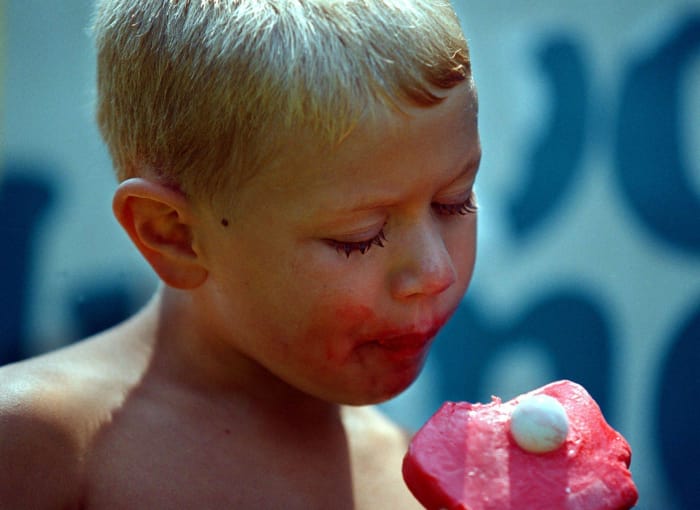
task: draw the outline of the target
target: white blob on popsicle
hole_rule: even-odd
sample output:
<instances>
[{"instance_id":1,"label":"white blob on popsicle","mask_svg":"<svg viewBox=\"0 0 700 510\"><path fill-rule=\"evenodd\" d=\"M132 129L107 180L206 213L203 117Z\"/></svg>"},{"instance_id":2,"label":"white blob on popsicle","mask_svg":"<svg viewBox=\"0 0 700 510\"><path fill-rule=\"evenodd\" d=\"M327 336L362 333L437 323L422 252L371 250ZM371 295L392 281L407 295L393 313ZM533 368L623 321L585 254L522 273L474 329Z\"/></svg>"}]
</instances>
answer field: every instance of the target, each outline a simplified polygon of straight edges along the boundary
<instances>
[{"instance_id":1,"label":"white blob on popsicle","mask_svg":"<svg viewBox=\"0 0 700 510\"><path fill-rule=\"evenodd\" d=\"M565 442L568 432L569 424L565 409L558 400L550 396L542 394L529 397L517 404L511 415L510 431L513 438L523 450L533 453L546 453L556 450Z\"/></svg>"}]
</instances>

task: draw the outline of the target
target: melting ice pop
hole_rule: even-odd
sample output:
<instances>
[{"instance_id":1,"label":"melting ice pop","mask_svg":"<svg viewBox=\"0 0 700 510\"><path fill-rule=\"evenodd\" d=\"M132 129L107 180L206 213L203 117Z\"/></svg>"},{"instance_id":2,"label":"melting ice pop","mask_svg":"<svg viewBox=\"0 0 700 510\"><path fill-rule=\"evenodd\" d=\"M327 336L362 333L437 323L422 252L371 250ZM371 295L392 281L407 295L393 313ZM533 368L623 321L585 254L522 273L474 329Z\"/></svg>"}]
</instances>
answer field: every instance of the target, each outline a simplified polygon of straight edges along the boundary
<instances>
[{"instance_id":1,"label":"melting ice pop","mask_svg":"<svg viewBox=\"0 0 700 510\"><path fill-rule=\"evenodd\" d=\"M403 464L404 480L417 499L429 510L628 510L636 504L638 494L629 470L631 451L628 442L606 422L597 404L582 386L569 381L558 381L503 403L495 396L490 404L445 403L413 438Z\"/></svg>"}]
</instances>

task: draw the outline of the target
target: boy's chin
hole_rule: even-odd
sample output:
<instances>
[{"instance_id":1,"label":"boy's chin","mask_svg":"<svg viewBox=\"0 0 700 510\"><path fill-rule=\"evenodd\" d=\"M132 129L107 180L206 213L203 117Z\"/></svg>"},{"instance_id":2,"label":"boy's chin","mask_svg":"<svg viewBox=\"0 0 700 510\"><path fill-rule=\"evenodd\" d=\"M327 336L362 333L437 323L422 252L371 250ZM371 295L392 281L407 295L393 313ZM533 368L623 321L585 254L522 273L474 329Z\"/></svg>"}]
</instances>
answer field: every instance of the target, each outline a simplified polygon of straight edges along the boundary
<instances>
[{"instance_id":1,"label":"boy's chin","mask_svg":"<svg viewBox=\"0 0 700 510\"><path fill-rule=\"evenodd\" d=\"M292 380L287 381L291 386L313 398L335 404L353 406L376 405L392 399L404 392L415 382L421 373L427 357L427 352L400 363L387 363L383 360L376 364L371 356L366 359L367 363L354 363L344 373L342 368L329 378L326 372L323 377Z\"/></svg>"},{"instance_id":2,"label":"boy's chin","mask_svg":"<svg viewBox=\"0 0 700 510\"><path fill-rule=\"evenodd\" d=\"M357 393L349 395L344 395L343 397L336 399L336 403L343 405L353 406L376 405L386 402L398 396L408 389L416 380L420 372L411 377L407 378L399 383L391 384L379 391L379 388L374 388L370 391L361 394Z\"/></svg>"}]
</instances>

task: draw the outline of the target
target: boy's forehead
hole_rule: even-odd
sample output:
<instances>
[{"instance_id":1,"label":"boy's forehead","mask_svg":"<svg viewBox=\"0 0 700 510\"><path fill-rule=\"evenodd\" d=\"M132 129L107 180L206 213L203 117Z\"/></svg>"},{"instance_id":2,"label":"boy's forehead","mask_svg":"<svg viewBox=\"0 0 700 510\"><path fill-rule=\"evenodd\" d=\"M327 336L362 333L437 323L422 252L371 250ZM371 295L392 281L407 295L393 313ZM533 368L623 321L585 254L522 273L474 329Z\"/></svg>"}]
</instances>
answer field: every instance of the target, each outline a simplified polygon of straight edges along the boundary
<instances>
[{"instance_id":1,"label":"boy's forehead","mask_svg":"<svg viewBox=\"0 0 700 510\"><path fill-rule=\"evenodd\" d=\"M362 167L368 165L367 156L381 151L386 154L388 146L399 157L403 151L402 140L408 135L425 144L427 151L435 148L429 144L437 143L427 131L435 130L448 121L452 130L472 133L474 140L465 140L465 147L479 143L476 125L477 99L472 84L464 83L442 94L446 96L442 103L429 107L406 106L402 111L383 107L359 120L342 139L335 142L329 142L310 130L296 130L281 139L277 153L270 163L251 179L250 184L271 191L302 191L310 188L334 185L342 180L363 174ZM336 171L340 168L344 169L341 175Z\"/></svg>"}]
</instances>

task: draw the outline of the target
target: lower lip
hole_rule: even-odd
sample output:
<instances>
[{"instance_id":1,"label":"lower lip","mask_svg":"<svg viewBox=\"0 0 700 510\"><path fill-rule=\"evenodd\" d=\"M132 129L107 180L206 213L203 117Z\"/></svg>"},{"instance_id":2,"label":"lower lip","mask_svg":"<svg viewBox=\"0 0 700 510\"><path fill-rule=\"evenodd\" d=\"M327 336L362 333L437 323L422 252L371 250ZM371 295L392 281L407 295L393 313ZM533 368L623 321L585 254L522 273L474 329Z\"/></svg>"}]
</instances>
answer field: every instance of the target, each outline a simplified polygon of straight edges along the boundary
<instances>
[{"instance_id":1,"label":"lower lip","mask_svg":"<svg viewBox=\"0 0 700 510\"><path fill-rule=\"evenodd\" d=\"M380 340L376 340L372 343L393 356L399 358L412 358L423 354L427 349L433 337L424 335L405 335L407 336L396 337Z\"/></svg>"}]
</instances>

